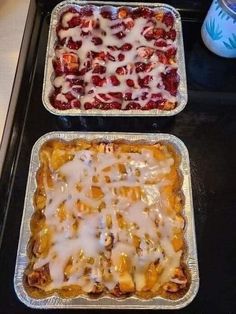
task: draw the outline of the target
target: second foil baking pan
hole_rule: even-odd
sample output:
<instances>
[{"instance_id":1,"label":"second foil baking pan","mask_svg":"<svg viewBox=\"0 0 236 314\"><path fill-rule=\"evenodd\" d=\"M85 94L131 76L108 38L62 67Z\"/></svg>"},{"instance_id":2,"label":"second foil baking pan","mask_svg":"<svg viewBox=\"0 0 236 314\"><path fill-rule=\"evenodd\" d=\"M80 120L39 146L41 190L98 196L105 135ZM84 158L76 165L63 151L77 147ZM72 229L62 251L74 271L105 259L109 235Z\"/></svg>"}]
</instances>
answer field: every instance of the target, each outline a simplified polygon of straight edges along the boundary
<instances>
[{"instance_id":1,"label":"second foil baking pan","mask_svg":"<svg viewBox=\"0 0 236 314\"><path fill-rule=\"evenodd\" d=\"M78 9L88 5L92 5L98 8L108 7L112 10L117 10L120 6L124 7L125 6L133 9L144 5L143 3L137 2L132 3L130 2L114 2L92 1L64 1L58 4L53 10L51 16L48 41L45 66L42 99L44 105L47 110L56 115L67 116L147 116L172 116L177 114L185 108L188 98L187 89L185 63L183 40L181 16L175 8L167 4L151 3L145 3L145 7L166 12L171 12L175 18L175 27L177 35L176 40L177 51L176 60L178 68L178 72L180 79L177 96L177 107L168 111L159 109L141 110L133 109L129 110L111 109L107 110L99 109L87 109L87 110L76 108L61 110L53 107L50 102L50 96L53 90L54 71L52 63L55 55L55 45L57 41L57 36L56 29L62 13L68 10L69 8L74 7Z\"/></svg>"},{"instance_id":2,"label":"second foil baking pan","mask_svg":"<svg viewBox=\"0 0 236 314\"><path fill-rule=\"evenodd\" d=\"M194 214L193 209L191 185L190 169L188 152L186 147L181 140L172 135L166 134L117 133L93 132L52 132L44 135L36 142L32 150L25 200L16 264L14 282L15 291L19 299L28 306L34 308L41 308L45 309L54 308L105 308L114 309L118 308L123 309L177 309L187 306L197 294L199 283L198 264L195 235ZM183 180L181 189L184 196L184 202L183 215L186 221L185 232L185 239L187 248L184 259L190 274L191 280L189 289L184 296L179 299L174 300L168 299L158 296L148 300L140 299L134 296L128 297L124 299L117 299L107 296L101 297L97 299L93 299L83 296L65 299L55 295L50 296L43 299L37 299L28 295L24 285L24 273L29 261L27 255L27 246L31 235L30 226L31 217L34 211L34 203L33 205L34 194L37 187L36 178L37 171L40 165L39 154L40 149L44 143L52 139L56 139L68 141L75 139L84 139L89 141L98 140L106 142L119 140L134 141L144 141L150 143L155 143L160 141L172 145L181 158L179 169Z\"/></svg>"}]
</instances>

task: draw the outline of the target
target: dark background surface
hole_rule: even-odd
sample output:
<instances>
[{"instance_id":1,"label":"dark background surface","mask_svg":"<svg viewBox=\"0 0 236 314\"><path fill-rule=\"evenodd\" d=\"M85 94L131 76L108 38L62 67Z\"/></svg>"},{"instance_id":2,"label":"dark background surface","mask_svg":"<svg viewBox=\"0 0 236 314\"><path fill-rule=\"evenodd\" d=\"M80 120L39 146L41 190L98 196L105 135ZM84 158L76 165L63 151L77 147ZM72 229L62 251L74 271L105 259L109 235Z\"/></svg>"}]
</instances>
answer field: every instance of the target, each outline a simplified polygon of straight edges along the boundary
<instances>
[{"instance_id":1,"label":"dark background surface","mask_svg":"<svg viewBox=\"0 0 236 314\"><path fill-rule=\"evenodd\" d=\"M16 254L31 150L34 143L42 134L56 130L151 132L155 133L162 132L174 134L186 144L190 155L196 230L200 275L200 287L198 295L190 305L177 313L236 313L236 155L236 59L225 59L215 56L205 48L200 37L200 28L210 1L193 1L189 0L181 1L165 1L179 8L182 15L188 84L189 101L184 111L175 117L167 118L123 118L83 117L71 118L54 116L44 109L41 99L46 46L50 12L57 1L38 1L33 31L20 92L6 160L4 166L0 187L0 225L2 232L0 255L0 313L35 313L40 311L29 309L18 301L14 291L13 280ZM78 312L93 312L97 310L78 310ZM46 312L51 313L57 312L52 310ZM100 312L110 312L104 310ZM127 313L131 311L121 311ZM170 313L174 311L164 311Z\"/></svg>"}]
</instances>

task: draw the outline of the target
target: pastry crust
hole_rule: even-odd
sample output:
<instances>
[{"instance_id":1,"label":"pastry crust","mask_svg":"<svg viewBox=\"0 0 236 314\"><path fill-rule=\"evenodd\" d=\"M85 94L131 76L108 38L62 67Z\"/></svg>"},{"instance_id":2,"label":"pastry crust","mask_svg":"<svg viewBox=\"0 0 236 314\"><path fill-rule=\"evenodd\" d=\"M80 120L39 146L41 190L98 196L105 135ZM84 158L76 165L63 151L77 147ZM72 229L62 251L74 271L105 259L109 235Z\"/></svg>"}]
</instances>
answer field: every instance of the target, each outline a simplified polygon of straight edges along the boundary
<instances>
[{"instance_id":1,"label":"pastry crust","mask_svg":"<svg viewBox=\"0 0 236 314\"><path fill-rule=\"evenodd\" d=\"M190 278L184 262L184 256L186 249L184 238L183 196L181 192L182 180L179 171L180 157L172 145L162 142L154 143L125 141L103 142L82 140L64 141L56 139L47 141L41 148L39 153L40 165L36 176L37 186L34 197L35 211L31 219L31 238L28 245L29 264L25 272L25 286L28 293L35 298L42 298L56 292L63 298L74 297L83 294L92 297L108 295L118 298L134 295L140 298L148 299L159 295L169 299L179 298L185 294L190 284Z\"/></svg>"}]
</instances>

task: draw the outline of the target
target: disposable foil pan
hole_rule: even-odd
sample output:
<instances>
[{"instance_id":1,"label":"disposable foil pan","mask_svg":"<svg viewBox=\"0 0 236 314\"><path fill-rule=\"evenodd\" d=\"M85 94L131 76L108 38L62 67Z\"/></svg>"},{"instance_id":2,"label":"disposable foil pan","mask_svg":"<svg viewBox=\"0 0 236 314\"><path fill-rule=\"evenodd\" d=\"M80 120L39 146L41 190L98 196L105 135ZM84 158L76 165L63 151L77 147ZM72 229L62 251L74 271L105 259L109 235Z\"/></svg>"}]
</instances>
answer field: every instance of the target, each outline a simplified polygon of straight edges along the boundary
<instances>
[{"instance_id":1,"label":"disposable foil pan","mask_svg":"<svg viewBox=\"0 0 236 314\"><path fill-rule=\"evenodd\" d=\"M199 283L198 264L195 235L194 216L192 198L189 159L188 152L186 147L181 140L172 135L167 134L135 133L117 133L95 132L52 132L44 135L33 146L30 163L26 193L17 255L14 280L14 285L17 296L23 303L30 307L47 309L52 308L88 308L131 309L177 309L187 306L197 294ZM101 297L97 299L92 299L85 296L79 296L75 298L64 299L55 295L42 299L35 299L29 296L24 288L23 281L24 271L28 264L27 249L27 245L31 235L30 226L31 217L34 211L33 198L36 187L36 173L39 167L39 151L42 145L47 141L51 139L73 140L80 138L91 140L112 141L120 139L131 141L146 141L150 143L154 143L158 141L163 141L167 143L172 144L181 157L180 169L183 179L182 191L184 195L185 202L183 212L186 222L185 233L186 251L185 262L190 273L191 283L188 291L182 298L175 300L165 299L159 296L153 298L148 300L144 300L134 296L119 300L108 296Z\"/></svg>"},{"instance_id":2,"label":"disposable foil pan","mask_svg":"<svg viewBox=\"0 0 236 314\"><path fill-rule=\"evenodd\" d=\"M145 116L170 116L178 114L186 106L188 97L187 92L185 62L183 40L181 17L178 11L170 5L157 3L125 2L115 2L80 0L69 0L59 3L53 10L51 16L47 48L44 75L42 98L43 103L46 109L55 115L66 116ZM140 6L148 7L154 9L159 9L166 12L171 11L175 18L175 27L177 34L176 38L177 48L177 54L176 58L178 67L178 73L180 77L180 83L178 88L177 101L177 106L174 110L166 111L157 109L147 110L119 110L115 109L107 110L94 109L84 110L75 108L64 110L60 110L53 107L50 102L49 97L53 90L53 86L52 82L54 78L54 70L52 65L52 61L55 55L54 46L57 40L56 28L62 13L72 6L79 8L89 4L98 7L112 7L113 11L121 6L125 6L131 8L136 8Z\"/></svg>"}]
</instances>

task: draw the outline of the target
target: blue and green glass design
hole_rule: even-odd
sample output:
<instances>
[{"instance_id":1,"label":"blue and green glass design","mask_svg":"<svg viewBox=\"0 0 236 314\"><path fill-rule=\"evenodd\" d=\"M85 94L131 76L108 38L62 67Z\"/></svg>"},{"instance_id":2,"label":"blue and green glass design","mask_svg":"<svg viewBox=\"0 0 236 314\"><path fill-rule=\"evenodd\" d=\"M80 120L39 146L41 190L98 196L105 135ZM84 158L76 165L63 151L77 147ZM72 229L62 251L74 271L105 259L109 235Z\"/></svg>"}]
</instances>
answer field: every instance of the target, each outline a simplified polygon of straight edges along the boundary
<instances>
[{"instance_id":1,"label":"blue and green glass design","mask_svg":"<svg viewBox=\"0 0 236 314\"><path fill-rule=\"evenodd\" d=\"M223 43L225 46L227 48L233 50L231 49L236 49L236 34L232 34L232 36L228 38L228 42L223 41Z\"/></svg>"},{"instance_id":2,"label":"blue and green glass design","mask_svg":"<svg viewBox=\"0 0 236 314\"><path fill-rule=\"evenodd\" d=\"M233 23L236 23L236 18L234 18L232 17L223 10L222 9L221 5L220 5L218 0L216 0L214 1L215 5L215 10L220 12L218 12L218 16L222 19L226 18L224 19L229 20L231 18L233 21Z\"/></svg>"},{"instance_id":3,"label":"blue and green glass design","mask_svg":"<svg viewBox=\"0 0 236 314\"><path fill-rule=\"evenodd\" d=\"M206 28L206 30L211 38L215 41L220 39L224 36L222 34L222 30L220 30L220 28L218 24L216 23L215 19L209 19L211 20L207 21L205 26Z\"/></svg>"}]
</instances>

